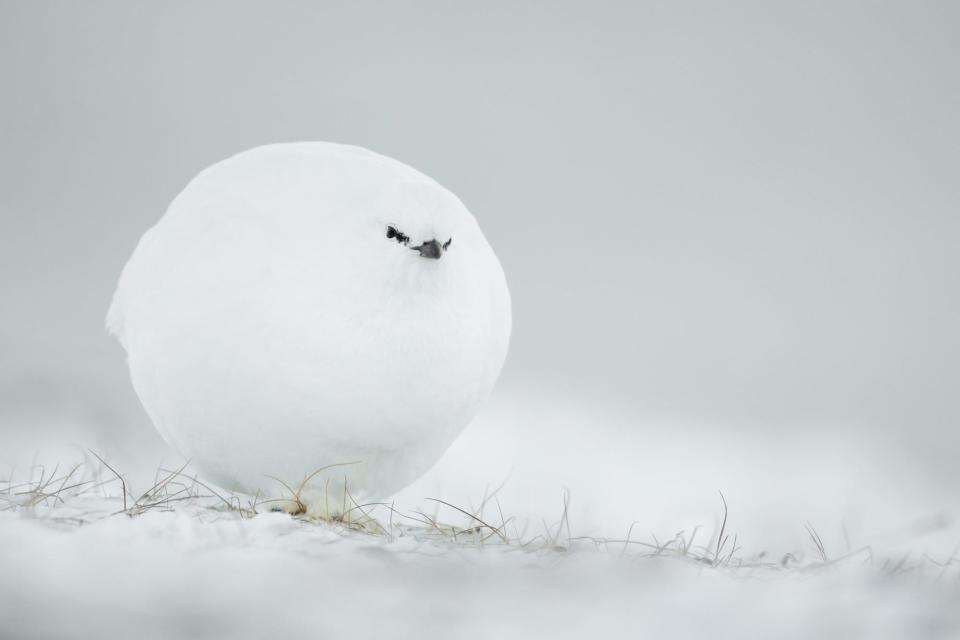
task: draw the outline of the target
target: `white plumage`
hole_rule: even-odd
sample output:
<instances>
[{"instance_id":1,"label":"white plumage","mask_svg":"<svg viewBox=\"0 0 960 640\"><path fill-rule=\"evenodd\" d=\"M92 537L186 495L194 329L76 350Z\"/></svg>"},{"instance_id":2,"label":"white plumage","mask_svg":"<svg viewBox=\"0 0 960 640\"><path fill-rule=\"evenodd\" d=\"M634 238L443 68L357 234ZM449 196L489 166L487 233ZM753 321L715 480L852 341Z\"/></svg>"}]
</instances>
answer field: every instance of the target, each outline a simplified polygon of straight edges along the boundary
<instances>
[{"instance_id":1,"label":"white plumage","mask_svg":"<svg viewBox=\"0 0 960 640\"><path fill-rule=\"evenodd\" d=\"M452 193L421 173L397 161L357 147L316 142L265 146L236 155L201 172L172 203L161 221L144 235L122 273L106 322L126 350L133 384L149 416L168 442L220 486L250 493L277 493L275 477L294 487L318 468L351 462L314 477L313 484L346 481L350 494L380 499L398 491L426 471L466 426L494 385L507 351L511 324L509 293L501 267L472 215Z\"/></svg>"}]
</instances>

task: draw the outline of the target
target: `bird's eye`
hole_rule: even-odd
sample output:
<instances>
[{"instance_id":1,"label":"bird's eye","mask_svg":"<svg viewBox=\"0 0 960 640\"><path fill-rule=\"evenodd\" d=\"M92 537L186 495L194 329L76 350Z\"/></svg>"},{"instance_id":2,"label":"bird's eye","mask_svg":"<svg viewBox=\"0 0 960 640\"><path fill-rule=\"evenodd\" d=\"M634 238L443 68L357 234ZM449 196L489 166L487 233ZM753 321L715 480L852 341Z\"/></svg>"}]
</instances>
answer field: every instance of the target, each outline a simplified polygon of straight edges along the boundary
<instances>
[{"instance_id":1,"label":"bird's eye","mask_svg":"<svg viewBox=\"0 0 960 640\"><path fill-rule=\"evenodd\" d=\"M451 238L447 240L442 246L443 249L446 250L448 249L452 242L452 238Z\"/></svg>"},{"instance_id":2,"label":"bird's eye","mask_svg":"<svg viewBox=\"0 0 960 640\"><path fill-rule=\"evenodd\" d=\"M387 227L386 236L389 239L396 239L397 242L406 245L409 241L409 237L404 234L391 225Z\"/></svg>"}]
</instances>

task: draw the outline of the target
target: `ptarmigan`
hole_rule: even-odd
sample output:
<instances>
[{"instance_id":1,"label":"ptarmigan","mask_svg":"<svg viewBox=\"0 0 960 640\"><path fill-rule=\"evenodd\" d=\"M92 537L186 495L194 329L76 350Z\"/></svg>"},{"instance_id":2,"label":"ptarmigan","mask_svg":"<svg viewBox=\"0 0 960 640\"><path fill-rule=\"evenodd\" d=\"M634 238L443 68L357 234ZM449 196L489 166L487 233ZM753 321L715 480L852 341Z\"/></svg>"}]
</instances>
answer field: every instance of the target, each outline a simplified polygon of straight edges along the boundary
<instances>
[{"instance_id":1,"label":"ptarmigan","mask_svg":"<svg viewBox=\"0 0 960 640\"><path fill-rule=\"evenodd\" d=\"M294 489L315 470L330 467L309 482L328 496L346 486L352 496L383 499L424 474L466 426L491 391L506 356L511 328L510 298L502 268L474 218L456 196L430 178L400 162L358 147L319 142L266 145L239 154L205 169L178 195L157 225L145 233L123 271L106 322L126 350L133 385L151 420L169 443L219 486L247 493L277 494L277 478Z\"/></svg>"}]
</instances>

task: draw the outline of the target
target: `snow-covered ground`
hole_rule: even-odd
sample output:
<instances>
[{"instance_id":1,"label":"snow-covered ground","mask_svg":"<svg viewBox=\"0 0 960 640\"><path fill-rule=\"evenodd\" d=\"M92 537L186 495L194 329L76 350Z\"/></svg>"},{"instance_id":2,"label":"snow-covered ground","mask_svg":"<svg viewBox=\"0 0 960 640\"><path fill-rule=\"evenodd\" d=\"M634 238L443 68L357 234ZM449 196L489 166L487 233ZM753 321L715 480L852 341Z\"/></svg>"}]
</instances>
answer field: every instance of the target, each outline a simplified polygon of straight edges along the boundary
<instances>
[{"instance_id":1,"label":"snow-covered ground","mask_svg":"<svg viewBox=\"0 0 960 640\"><path fill-rule=\"evenodd\" d=\"M80 445L58 451L60 468L39 454L36 467L5 467L5 506L0 519L0 637L383 637L580 637L590 634L629 634L634 637L956 637L960 630L960 565L954 484L937 482L884 447L874 449L840 428L814 433L799 424L797 441L766 440L755 431L677 423L639 424L628 413L559 401L556 394L504 391L428 475L393 499L394 510L373 506L375 525L355 511L354 526L295 518L260 507L254 516L245 497L231 509L188 475L157 474L157 467L176 469L180 462L160 450L148 468L149 448L132 453L89 441L129 483L126 515L117 478ZM136 499L165 477L170 481L143 500ZM485 525L466 516L453 506L478 515ZM84 464L66 481L73 460ZM723 525L725 537L717 554L717 534ZM721 490L729 507L723 524Z\"/></svg>"},{"instance_id":2,"label":"snow-covered ground","mask_svg":"<svg viewBox=\"0 0 960 640\"><path fill-rule=\"evenodd\" d=\"M864 564L862 556L824 569L715 569L677 558L646 558L631 550L621 556L620 544L599 552L585 545L572 552L536 551L496 544L479 547L423 541L411 536L392 539L344 534L326 526L297 521L283 514L268 513L249 519L188 509L144 514L136 518L118 517L79 527L5 513L0 520L0 569L5 577L0 588L0 603L5 637L361 637L570 637L607 633L637 637L955 637L958 625L956 569L943 575L932 564L923 571L890 572Z\"/></svg>"}]
</instances>

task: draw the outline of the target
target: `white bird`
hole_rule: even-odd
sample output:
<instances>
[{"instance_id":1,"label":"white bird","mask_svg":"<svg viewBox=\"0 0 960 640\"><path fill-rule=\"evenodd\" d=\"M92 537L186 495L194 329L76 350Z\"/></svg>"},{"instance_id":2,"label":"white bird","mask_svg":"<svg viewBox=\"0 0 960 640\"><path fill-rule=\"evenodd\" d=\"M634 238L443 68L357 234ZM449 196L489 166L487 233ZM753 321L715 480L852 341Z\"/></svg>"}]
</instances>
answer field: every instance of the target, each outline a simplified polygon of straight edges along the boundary
<instances>
[{"instance_id":1,"label":"white bird","mask_svg":"<svg viewBox=\"0 0 960 640\"><path fill-rule=\"evenodd\" d=\"M145 233L123 271L107 317L107 326L125 348L133 385L152 422L168 443L219 486L246 493L277 494L276 478L295 489L316 470L328 468L309 482L316 489L322 482L329 503L331 477L354 497L384 498L402 489L428 470L467 425L491 391L505 359L511 328L510 299L502 267L474 218L457 197L429 177L400 162L358 147L319 142L268 145L237 154L202 171L176 198L160 221Z\"/></svg>"}]
</instances>

